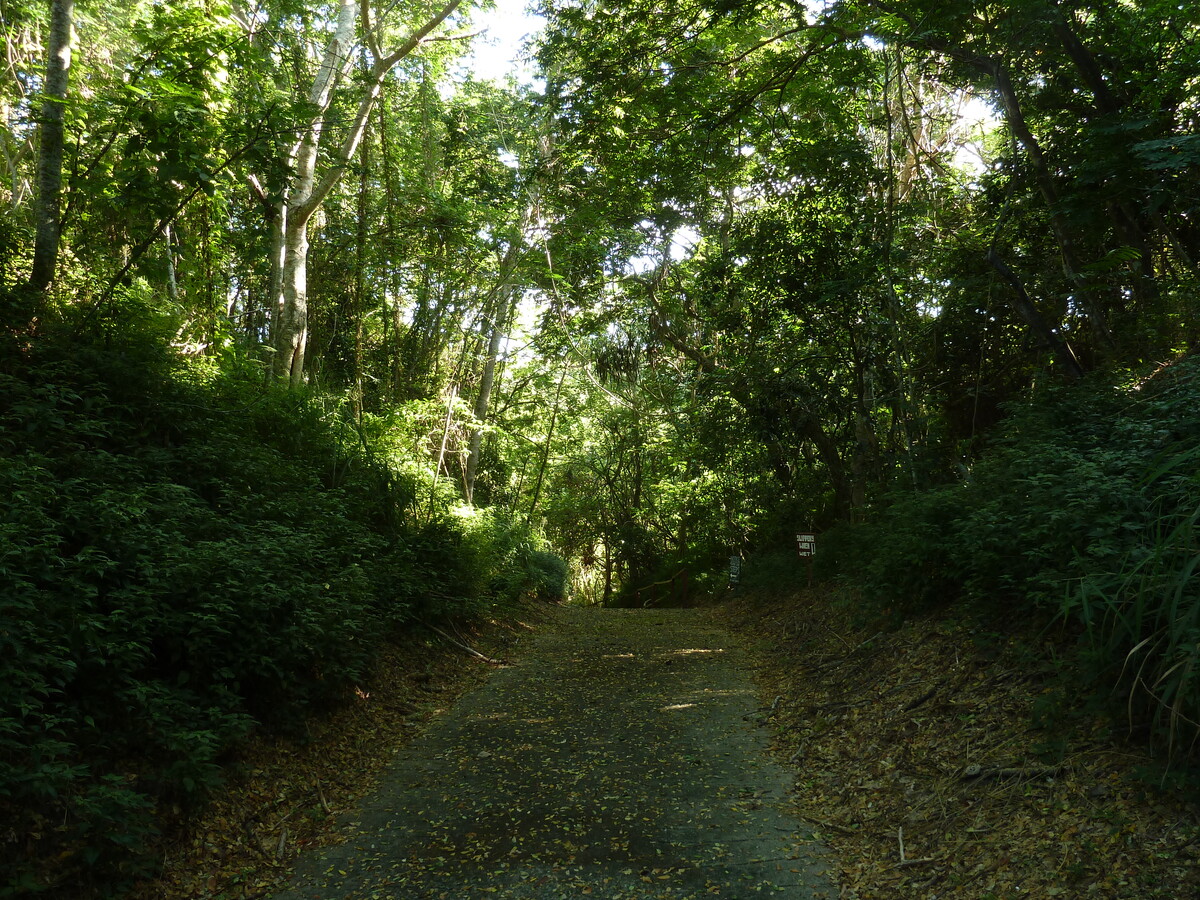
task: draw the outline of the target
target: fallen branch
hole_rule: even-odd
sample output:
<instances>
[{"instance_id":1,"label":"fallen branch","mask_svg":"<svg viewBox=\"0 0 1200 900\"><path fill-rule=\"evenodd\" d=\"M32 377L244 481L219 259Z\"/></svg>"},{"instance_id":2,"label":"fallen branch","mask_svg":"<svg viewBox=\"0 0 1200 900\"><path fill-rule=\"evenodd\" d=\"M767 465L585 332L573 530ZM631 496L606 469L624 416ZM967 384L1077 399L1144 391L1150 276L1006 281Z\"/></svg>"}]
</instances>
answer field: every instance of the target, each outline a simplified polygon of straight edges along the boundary
<instances>
[{"instance_id":1,"label":"fallen branch","mask_svg":"<svg viewBox=\"0 0 1200 900\"><path fill-rule=\"evenodd\" d=\"M910 680L893 686L884 691L880 695L881 698L903 690L906 688L924 683L927 679L923 677Z\"/></svg>"},{"instance_id":2,"label":"fallen branch","mask_svg":"<svg viewBox=\"0 0 1200 900\"><path fill-rule=\"evenodd\" d=\"M907 704L904 708L904 712L910 712L918 708L934 697L940 687L940 684L935 686L919 697Z\"/></svg>"},{"instance_id":3,"label":"fallen branch","mask_svg":"<svg viewBox=\"0 0 1200 900\"><path fill-rule=\"evenodd\" d=\"M835 701L818 706L809 708L806 712L809 716L829 713L837 713L858 707L870 705L877 702L878 698L874 696L868 696L857 700L849 701Z\"/></svg>"},{"instance_id":4,"label":"fallen branch","mask_svg":"<svg viewBox=\"0 0 1200 900\"><path fill-rule=\"evenodd\" d=\"M879 631L870 637L862 641L857 645L851 649L850 653L853 653L873 642L877 639L884 636L884 631Z\"/></svg>"},{"instance_id":5,"label":"fallen branch","mask_svg":"<svg viewBox=\"0 0 1200 900\"><path fill-rule=\"evenodd\" d=\"M1048 777L1058 774L1062 770L1062 766L997 767L985 768L975 763L964 768L961 777L965 780L978 780L998 778L1025 778Z\"/></svg>"},{"instance_id":6,"label":"fallen branch","mask_svg":"<svg viewBox=\"0 0 1200 900\"><path fill-rule=\"evenodd\" d=\"M391 702L385 701L378 704L383 708L399 714L403 716L409 716L414 714L418 711L416 707L408 703L400 701L393 701Z\"/></svg>"},{"instance_id":7,"label":"fallen branch","mask_svg":"<svg viewBox=\"0 0 1200 900\"><path fill-rule=\"evenodd\" d=\"M488 656L473 648L461 641L456 639L440 629L422 620L420 624L437 634L447 641L465 652L490 664L499 666L504 664L503 660L498 660Z\"/></svg>"},{"instance_id":8,"label":"fallen branch","mask_svg":"<svg viewBox=\"0 0 1200 900\"><path fill-rule=\"evenodd\" d=\"M853 835L859 832L855 829L843 826L801 813L799 817L812 824L848 835Z\"/></svg>"},{"instance_id":9,"label":"fallen branch","mask_svg":"<svg viewBox=\"0 0 1200 900\"><path fill-rule=\"evenodd\" d=\"M855 648L839 634L829 625L826 623L822 623L826 629L830 633L835 637L852 653Z\"/></svg>"},{"instance_id":10,"label":"fallen branch","mask_svg":"<svg viewBox=\"0 0 1200 900\"><path fill-rule=\"evenodd\" d=\"M894 868L903 868L932 863L940 861L941 857L924 857L904 860L896 864Z\"/></svg>"}]
</instances>

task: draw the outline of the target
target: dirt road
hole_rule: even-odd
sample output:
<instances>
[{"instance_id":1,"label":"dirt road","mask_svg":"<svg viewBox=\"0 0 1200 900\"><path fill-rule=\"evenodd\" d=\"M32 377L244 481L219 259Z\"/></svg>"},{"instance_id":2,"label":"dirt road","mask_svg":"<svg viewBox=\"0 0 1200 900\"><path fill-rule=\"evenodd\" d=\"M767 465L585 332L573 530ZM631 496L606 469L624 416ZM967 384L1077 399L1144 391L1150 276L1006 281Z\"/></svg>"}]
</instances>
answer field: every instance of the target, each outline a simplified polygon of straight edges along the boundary
<instances>
[{"instance_id":1,"label":"dirt road","mask_svg":"<svg viewBox=\"0 0 1200 900\"><path fill-rule=\"evenodd\" d=\"M494 897L527 900L591 897L607 900L784 897L793 900L835 896L803 825L786 812L786 794L793 777L766 756L764 734L753 726L757 701L738 651L727 634L696 611L562 609L512 665L499 670L483 687L466 696L424 735L399 752L384 785L348 821L349 840L303 857L290 888L275 900L342 900Z\"/></svg>"}]
</instances>

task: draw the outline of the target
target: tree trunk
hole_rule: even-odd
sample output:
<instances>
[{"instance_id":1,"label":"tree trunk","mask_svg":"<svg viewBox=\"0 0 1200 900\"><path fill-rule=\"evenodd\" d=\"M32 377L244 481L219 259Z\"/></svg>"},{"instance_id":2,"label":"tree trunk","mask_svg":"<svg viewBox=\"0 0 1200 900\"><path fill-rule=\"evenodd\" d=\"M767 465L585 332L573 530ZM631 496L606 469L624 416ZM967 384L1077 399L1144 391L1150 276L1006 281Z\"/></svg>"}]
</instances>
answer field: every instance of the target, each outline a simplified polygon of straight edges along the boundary
<instances>
[{"instance_id":1,"label":"tree trunk","mask_svg":"<svg viewBox=\"0 0 1200 900\"><path fill-rule=\"evenodd\" d=\"M321 202L314 195L319 150L326 114L332 102L334 90L349 69L358 9L354 0L340 0L335 28L327 46L308 98L316 111L289 155L294 174L285 205L286 213L282 226L283 242L280 314L275 330L275 375L297 387L302 381L308 329L307 281L308 223Z\"/></svg>"},{"instance_id":2,"label":"tree trunk","mask_svg":"<svg viewBox=\"0 0 1200 900\"><path fill-rule=\"evenodd\" d=\"M366 307L367 284L366 279L366 257L370 152L370 141L364 138L361 151L361 169L358 201L356 215L357 219L355 261L355 276L353 321L354 333L353 385L353 406L355 422L361 424L364 405L364 335L363 318Z\"/></svg>"},{"instance_id":3,"label":"tree trunk","mask_svg":"<svg viewBox=\"0 0 1200 900\"><path fill-rule=\"evenodd\" d=\"M433 473L430 488L429 518L433 518L436 504L437 488L437 481L441 473L448 443L449 435L453 420L454 403L457 398L457 385L452 385L450 394L447 401L447 410L440 447Z\"/></svg>"},{"instance_id":4,"label":"tree trunk","mask_svg":"<svg viewBox=\"0 0 1200 900\"><path fill-rule=\"evenodd\" d=\"M1057 187L1040 143L1030 128L1006 68L998 59L987 59L983 65L984 70L991 74L1005 113L1005 119L1011 131L1025 151L1033 170L1034 178L1048 210L1050 224L1059 246L1063 270L1068 281L1078 292L1078 297L1094 335L1101 346L1110 347L1113 342L1104 311L1096 301L1081 272L1082 268L1073 238L1062 212Z\"/></svg>"},{"instance_id":5,"label":"tree trunk","mask_svg":"<svg viewBox=\"0 0 1200 900\"><path fill-rule=\"evenodd\" d=\"M497 280L490 293L500 298L493 304L494 318L474 413L477 425L472 429L464 478L465 499L469 505L473 504L474 488L482 446L483 427L488 413L500 347L515 311L517 297L512 285L512 277L525 245L523 226L521 231L510 243L500 264Z\"/></svg>"},{"instance_id":6,"label":"tree trunk","mask_svg":"<svg viewBox=\"0 0 1200 900\"><path fill-rule=\"evenodd\" d=\"M287 380L294 388L302 383L308 330L307 321L307 289L306 285L308 241L307 222L299 222L289 221L285 230L282 275L282 299L275 343L275 371L278 378Z\"/></svg>"},{"instance_id":7,"label":"tree trunk","mask_svg":"<svg viewBox=\"0 0 1200 900\"><path fill-rule=\"evenodd\" d=\"M474 490L482 448L482 442L485 421L489 412L490 402L500 348L507 329L508 313L512 302L507 297L504 302L505 308L493 321L485 360L474 411L475 424L471 431L469 443L469 451L464 474L464 489L465 499L468 505L474 505Z\"/></svg>"},{"instance_id":8,"label":"tree trunk","mask_svg":"<svg viewBox=\"0 0 1200 900\"><path fill-rule=\"evenodd\" d=\"M279 314L274 330L275 361L273 369L276 377L298 387L302 382L308 330L307 255L309 247L308 228L311 218L348 169L347 163L355 153L388 73L417 48L463 1L451 0L386 57L379 54L375 39L376 34L369 20L369 3L352 0L339 0L336 24L308 97L315 111L290 153L288 164L294 174L286 202L286 220L283 224L283 274ZM353 42L361 8L362 29L374 58L355 113L323 176L317 180L317 166L321 139L335 88L347 73L354 57Z\"/></svg>"},{"instance_id":9,"label":"tree trunk","mask_svg":"<svg viewBox=\"0 0 1200 900\"><path fill-rule=\"evenodd\" d=\"M1084 278L1073 236L1062 211L1055 179L1040 143L1032 132L1007 68L1000 57L980 54L967 47L923 34L913 37L898 37L899 41L907 45L940 53L959 61L990 77L1003 109L1005 119L1014 137L1026 152L1035 182L1047 208L1051 227L1059 247L1064 275L1075 291L1098 343L1101 347L1111 347L1113 342L1106 315ZM1078 65L1083 60L1075 55L1086 51L1066 26L1056 5L1052 1L1050 13L1061 27L1057 36L1068 43L1067 50ZM891 15L899 15L914 29L917 24L894 4L877 0L868 0L868 5ZM1099 91L1098 102L1109 103L1112 99L1101 79L1101 84L1091 84L1092 89ZM1095 74L1089 71L1083 74L1090 81Z\"/></svg>"},{"instance_id":10,"label":"tree trunk","mask_svg":"<svg viewBox=\"0 0 1200 900\"><path fill-rule=\"evenodd\" d=\"M176 272L174 244L171 228L168 224L163 230L164 246L164 257L166 272L166 282L168 297L172 304L177 306L179 302L179 292Z\"/></svg>"},{"instance_id":11,"label":"tree trunk","mask_svg":"<svg viewBox=\"0 0 1200 900\"><path fill-rule=\"evenodd\" d=\"M50 0L50 27L45 82L40 119L41 138L38 162L38 192L34 210L35 226L34 256L28 287L35 293L44 293L53 281L57 263L61 229L61 195L64 146L64 115L72 53L74 0Z\"/></svg>"},{"instance_id":12,"label":"tree trunk","mask_svg":"<svg viewBox=\"0 0 1200 900\"><path fill-rule=\"evenodd\" d=\"M601 603L602 607L607 608L611 606L613 595L613 554L609 540L604 540L604 581L603 594Z\"/></svg>"},{"instance_id":13,"label":"tree trunk","mask_svg":"<svg viewBox=\"0 0 1200 900\"><path fill-rule=\"evenodd\" d=\"M567 374L564 368L559 380L539 467L530 508L526 518L527 524L532 522L540 499L541 490L548 461L557 420L562 389Z\"/></svg>"},{"instance_id":14,"label":"tree trunk","mask_svg":"<svg viewBox=\"0 0 1200 900\"><path fill-rule=\"evenodd\" d=\"M1076 379L1084 375L1083 369L1070 346L1059 337L1042 316L1033 302L1017 274L1010 268L993 248L988 251L987 260L1013 290L1015 297L1014 305L1017 312L1049 349L1071 378Z\"/></svg>"}]
</instances>

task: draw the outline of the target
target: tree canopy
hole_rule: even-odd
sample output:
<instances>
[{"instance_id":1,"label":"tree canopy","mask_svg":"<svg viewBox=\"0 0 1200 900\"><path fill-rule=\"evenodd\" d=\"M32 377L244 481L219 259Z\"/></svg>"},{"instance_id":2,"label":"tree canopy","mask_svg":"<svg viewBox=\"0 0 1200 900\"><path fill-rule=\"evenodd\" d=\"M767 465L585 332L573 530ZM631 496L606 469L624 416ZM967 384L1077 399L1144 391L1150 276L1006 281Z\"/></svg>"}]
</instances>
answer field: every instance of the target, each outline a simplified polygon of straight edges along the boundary
<instances>
[{"instance_id":1,"label":"tree canopy","mask_svg":"<svg viewBox=\"0 0 1200 900\"><path fill-rule=\"evenodd\" d=\"M406 3L207 0L5 0L0 18L7 64L0 76L0 380L8 398L2 454L13 502L5 521L5 611L30 623L24 665L7 700L20 726L0 733L0 773L41 765L31 787L0 790L0 805L28 803L39 823L74 809L75 839L154 792L127 790L118 740L86 774L71 761L117 707L152 709L160 722L159 796L188 796L229 741L270 717L282 680L305 671L311 700L358 675L368 651L314 647L333 601L344 636L469 607L464 598L565 590L586 601L617 604L685 569L699 591L725 591L729 559L789 550L795 531L820 531L825 573L857 580L888 610L995 596L1062 612L1105 648L1112 680L1127 654L1153 656L1131 708L1165 724L1168 743L1197 722L1194 559L1183 551L1195 522L1195 351L1200 286L1200 9L1179 3L688 0L540 0L544 28L527 48L535 78L483 81L464 66L481 6L472 0ZM247 558L276 560L242 616L274 668L250 671L203 649L233 628L216 606L180 623L161 605L161 583L203 570L209 583L240 592ZM144 599L143 634L100 660L79 649L133 606ZM205 708L212 753L183 754L183 703ZM95 667L124 665L118 700L80 694ZM55 608L74 649L33 620L39 596L80 596ZM34 763L19 748L36 711L59 719ZM154 557L156 530L196 545L198 555Z\"/></svg>"}]
</instances>

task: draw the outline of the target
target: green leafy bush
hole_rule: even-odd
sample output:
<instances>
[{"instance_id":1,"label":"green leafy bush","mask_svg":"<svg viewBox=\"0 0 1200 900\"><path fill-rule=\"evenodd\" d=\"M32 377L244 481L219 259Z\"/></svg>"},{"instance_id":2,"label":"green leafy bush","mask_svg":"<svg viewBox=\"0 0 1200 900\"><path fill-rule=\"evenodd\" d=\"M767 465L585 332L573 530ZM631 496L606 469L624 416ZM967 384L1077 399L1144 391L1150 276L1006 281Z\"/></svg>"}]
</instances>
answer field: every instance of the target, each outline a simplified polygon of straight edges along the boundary
<instances>
[{"instance_id":1,"label":"green leafy bush","mask_svg":"<svg viewBox=\"0 0 1200 900\"><path fill-rule=\"evenodd\" d=\"M565 598L567 575L567 562L548 550L545 540L525 522L500 509L475 509L462 521L465 534L463 545L463 560L469 560L469 569L480 574L482 580L473 586L475 596L510 603L523 596L530 595L539 599L555 601Z\"/></svg>"},{"instance_id":2,"label":"green leafy bush","mask_svg":"<svg viewBox=\"0 0 1200 900\"><path fill-rule=\"evenodd\" d=\"M920 609L936 607L958 599L964 587L961 567L959 535L963 510L967 507L966 488L954 485L919 493L895 495L873 520L861 525L838 527L820 538L814 566L817 573L824 576L840 571L850 573L875 609L889 616L902 616Z\"/></svg>"},{"instance_id":3,"label":"green leafy bush","mask_svg":"<svg viewBox=\"0 0 1200 900\"><path fill-rule=\"evenodd\" d=\"M225 759L253 729L293 730L308 713L342 697L368 672L380 638L415 618L473 613L536 582L530 559L540 549L527 530L498 520L478 533L449 518L425 526L408 521L415 493L411 480L381 465L357 433L327 409L295 392L265 390L255 373L223 372L204 362L186 363L131 337L102 347L47 342L0 369L0 819L27 841L0 841L0 897L41 889L79 894L87 884L112 887L141 874L163 810L197 803L219 781Z\"/></svg>"},{"instance_id":4,"label":"green leafy bush","mask_svg":"<svg viewBox=\"0 0 1200 900\"><path fill-rule=\"evenodd\" d=\"M560 601L566 598L569 570L566 560L550 551L534 549L528 554L525 561L525 582L529 591L537 599L545 601Z\"/></svg>"},{"instance_id":5,"label":"green leafy bush","mask_svg":"<svg viewBox=\"0 0 1200 900\"><path fill-rule=\"evenodd\" d=\"M867 524L844 528L827 544L836 568L860 588L863 598L880 610L904 614L956 599L1057 613L1080 626L1104 683L1122 683L1134 718L1155 724L1174 749L1191 749L1200 732L1200 595L1194 575L1200 559L1194 539L1200 506L1200 368L1195 359L1185 359L1153 376L1116 386L1099 382L1057 388L1013 411L990 450L974 466L967 481L923 492L893 495Z\"/></svg>"},{"instance_id":6,"label":"green leafy bush","mask_svg":"<svg viewBox=\"0 0 1200 900\"><path fill-rule=\"evenodd\" d=\"M738 584L741 589L752 592L777 593L787 594L807 584L808 573L806 560L800 559L794 549L774 552L766 552L754 555L743 561L741 565Z\"/></svg>"}]
</instances>

